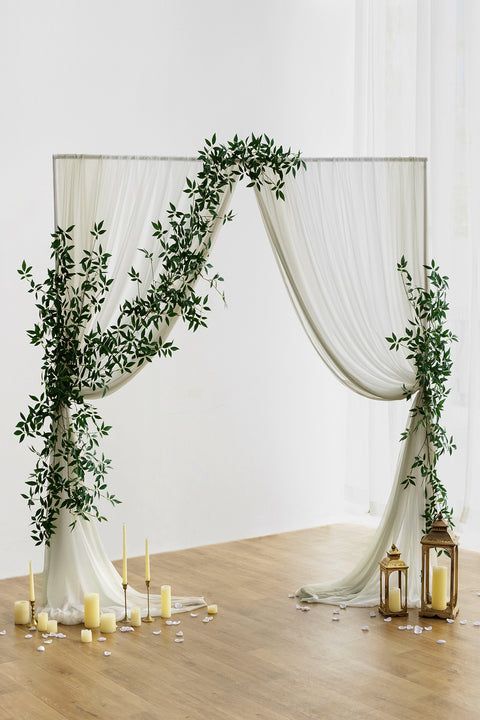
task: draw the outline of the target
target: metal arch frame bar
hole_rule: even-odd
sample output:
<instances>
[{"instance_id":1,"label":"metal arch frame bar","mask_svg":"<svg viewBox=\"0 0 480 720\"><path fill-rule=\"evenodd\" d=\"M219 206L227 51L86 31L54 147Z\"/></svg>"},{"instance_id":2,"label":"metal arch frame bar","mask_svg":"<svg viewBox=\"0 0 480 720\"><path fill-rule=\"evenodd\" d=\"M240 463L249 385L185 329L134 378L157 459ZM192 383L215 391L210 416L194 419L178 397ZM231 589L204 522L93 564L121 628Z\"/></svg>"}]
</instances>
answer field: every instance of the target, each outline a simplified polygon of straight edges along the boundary
<instances>
[{"instance_id":1,"label":"metal arch frame bar","mask_svg":"<svg viewBox=\"0 0 480 720\"><path fill-rule=\"evenodd\" d=\"M91 159L136 160L190 161L195 161L200 162L199 157L187 156L159 156L137 155L106 155L84 154L57 154L53 156L53 160L62 159ZM355 162L370 161L385 162L390 161L413 162L428 162L428 158L424 157L416 157L412 156L408 157L367 157L358 156L354 157L301 157L305 162Z\"/></svg>"}]
</instances>

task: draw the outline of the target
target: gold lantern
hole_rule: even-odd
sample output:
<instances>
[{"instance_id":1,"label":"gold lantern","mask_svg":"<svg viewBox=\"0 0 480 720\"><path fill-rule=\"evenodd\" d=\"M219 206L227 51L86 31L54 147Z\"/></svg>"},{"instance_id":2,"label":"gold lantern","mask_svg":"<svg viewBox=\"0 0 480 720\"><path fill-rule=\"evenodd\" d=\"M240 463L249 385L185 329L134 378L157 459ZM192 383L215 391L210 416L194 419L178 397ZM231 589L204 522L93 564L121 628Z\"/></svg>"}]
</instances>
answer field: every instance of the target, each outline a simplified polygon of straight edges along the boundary
<instances>
[{"instance_id":1,"label":"gold lantern","mask_svg":"<svg viewBox=\"0 0 480 720\"><path fill-rule=\"evenodd\" d=\"M422 548L421 605L420 615L424 617L455 618L458 612L458 539L449 529L448 524L440 513L433 524L430 532L421 539ZM432 550L441 557L442 553L448 556L448 565L431 565L431 554Z\"/></svg>"},{"instance_id":2,"label":"gold lantern","mask_svg":"<svg viewBox=\"0 0 480 720\"><path fill-rule=\"evenodd\" d=\"M408 567L400 556L400 552L394 543L391 547L386 556L379 564L380 572L380 595L379 612L388 616L404 616L408 615L407 597L408 597ZM391 586L391 577L394 583L396 579L397 584Z\"/></svg>"}]
</instances>

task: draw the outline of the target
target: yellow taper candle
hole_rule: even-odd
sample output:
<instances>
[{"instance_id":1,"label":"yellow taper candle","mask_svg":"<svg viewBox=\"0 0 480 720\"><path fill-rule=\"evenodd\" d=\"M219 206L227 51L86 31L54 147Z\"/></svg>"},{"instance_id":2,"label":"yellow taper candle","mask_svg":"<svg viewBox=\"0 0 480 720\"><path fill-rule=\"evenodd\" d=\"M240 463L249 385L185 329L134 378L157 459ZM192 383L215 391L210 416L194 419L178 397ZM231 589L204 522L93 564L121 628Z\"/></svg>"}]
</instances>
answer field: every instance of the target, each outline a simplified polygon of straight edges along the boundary
<instances>
[{"instance_id":1,"label":"yellow taper candle","mask_svg":"<svg viewBox=\"0 0 480 720\"><path fill-rule=\"evenodd\" d=\"M149 546L148 539L146 539L145 542L145 581L151 581L150 567Z\"/></svg>"},{"instance_id":2,"label":"yellow taper candle","mask_svg":"<svg viewBox=\"0 0 480 720\"><path fill-rule=\"evenodd\" d=\"M171 617L171 585L161 585L161 617L167 619Z\"/></svg>"},{"instance_id":3,"label":"yellow taper candle","mask_svg":"<svg viewBox=\"0 0 480 720\"><path fill-rule=\"evenodd\" d=\"M432 609L445 611L447 604L447 594L448 572L447 567L443 566L436 566L432 568Z\"/></svg>"},{"instance_id":4,"label":"yellow taper candle","mask_svg":"<svg viewBox=\"0 0 480 720\"><path fill-rule=\"evenodd\" d=\"M128 582L127 567L127 558L126 535L126 526L124 523L123 528L123 553L122 576L122 582L125 586Z\"/></svg>"},{"instance_id":5,"label":"yellow taper candle","mask_svg":"<svg viewBox=\"0 0 480 720\"><path fill-rule=\"evenodd\" d=\"M100 614L99 593L90 593L84 595L84 624L86 628L97 628L100 624Z\"/></svg>"},{"instance_id":6,"label":"yellow taper candle","mask_svg":"<svg viewBox=\"0 0 480 720\"><path fill-rule=\"evenodd\" d=\"M30 602L36 601L35 600L35 593L34 578L32 568L32 564L30 561L29 566L29 598Z\"/></svg>"}]
</instances>

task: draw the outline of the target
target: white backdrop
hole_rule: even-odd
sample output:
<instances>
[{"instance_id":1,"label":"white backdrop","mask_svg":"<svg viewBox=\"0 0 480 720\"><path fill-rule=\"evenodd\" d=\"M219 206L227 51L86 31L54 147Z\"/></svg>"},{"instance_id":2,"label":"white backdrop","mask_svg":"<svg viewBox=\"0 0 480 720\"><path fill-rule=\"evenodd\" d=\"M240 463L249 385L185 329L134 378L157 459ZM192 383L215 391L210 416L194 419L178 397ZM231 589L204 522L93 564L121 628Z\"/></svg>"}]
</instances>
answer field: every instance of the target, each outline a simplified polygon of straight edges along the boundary
<instances>
[{"instance_id":1,"label":"white backdrop","mask_svg":"<svg viewBox=\"0 0 480 720\"><path fill-rule=\"evenodd\" d=\"M310 155L348 154L351 143L351 114L353 98L353 17L351 0L235 2L214 0L176 2L103 0L63 1L5 0L1 3L0 54L3 106L11 111L1 116L1 283L2 303L15 311L4 314L3 329L7 343L0 359L4 385L0 418L0 440L3 465L0 576L23 574L32 551L26 533L29 516L19 495L32 461L26 448L16 444L11 431L29 393L37 388L39 360L23 332L35 320L31 301L15 272L24 256L45 269L53 215L51 154L63 152L130 154L192 154L214 129L224 139L237 132L264 131ZM228 311L217 302L207 331L191 336L180 330L174 335L182 349L174 360L152 364L120 393L102 401L102 414L115 426L106 448L115 462L110 481L125 504L109 514L111 520L101 531L111 558L120 556L121 522L129 522L129 551L140 555L145 532L150 535L152 552L316 525L343 505L343 453L336 454L338 435L330 429L332 406L343 424L347 393L322 365L304 335L276 267L251 191L238 189L233 206L239 216L224 230L213 257L226 279ZM202 63L210 84L194 82ZM188 453L179 430L189 437ZM342 480L336 485L330 481L337 471ZM36 570L41 568L40 552L35 557ZM139 492L138 476L146 490ZM322 452L322 473L317 459Z\"/></svg>"}]
</instances>

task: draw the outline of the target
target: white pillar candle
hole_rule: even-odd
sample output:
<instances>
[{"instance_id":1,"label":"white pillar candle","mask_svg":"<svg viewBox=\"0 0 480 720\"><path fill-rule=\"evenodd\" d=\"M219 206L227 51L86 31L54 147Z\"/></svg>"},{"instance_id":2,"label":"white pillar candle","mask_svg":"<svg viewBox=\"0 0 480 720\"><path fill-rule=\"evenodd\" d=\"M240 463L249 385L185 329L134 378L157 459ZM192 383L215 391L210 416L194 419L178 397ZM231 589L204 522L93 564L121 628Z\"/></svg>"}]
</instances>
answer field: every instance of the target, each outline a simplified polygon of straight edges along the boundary
<instances>
[{"instance_id":1,"label":"white pillar candle","mask_svg":"<svg viewBox=\"0 0 480 720\"><path fill-rule=\"evenodd\" d=\"M171 617L171 585L161 585L161 614L162 618L166 618L167 619Z\"/></svg>"},{"instance_id":2,"label":"white pillar candle","mask_svg":"<svg viewBox=\"0 0 480 720\"><path fill-rule=\"evenodd\" d=\"M31 602L35 601L35 593L34 578L32 568L32 564L30 561L29 566L29 599Z\"/></svg>"},{"instance_id":3,"label":"white pillar candle","mask_svg":"<svg viewBox=\"0 0 480 720\"><path fill-rule=\"evenodd\" d=\"M207 613L211 615L219 613L218 612L218 607L216 604L212 604L207 606Z\"/></svg>"},{"instance_id":4,"label":"white pillar candle","mask_svg":"<svg viewBox=\"0 0 480 720\"><path fill-rule=\"evenodd\" d=\"M116 631L116 617L114 613L103 613L100 618L100 632L108 634L108 633L112 633Z\"/></svg>"},{"instance_id":5,"label":"white pillar candle","mask_svg":"<svg viewBox=\"0 0 480 720\"><path fill-rule=\"evenodd\" d=\"M15 624L20 625L26 625L30 623L30 603L26 600L15 601L14 608L14 620Z\"/></svg>"},{"instance_id":6,"label":"white pillar candle","mask_svg":"<svg viewBox=\"0 0 480 720\"><path fill-rule=\"evenodd\" d=\"M46 633L48 629L48 613L46 612L39 612L37 616L37 630L40 632Z\"/></svg>"},{"instance_id":7,"label":"white pillar candle","mask_svg":"<svg viewBox=\"0 0 480 720\"><path fill-rule=\"evenodd\" d=\"M389 589L389 611L393 613L400 612L401 610L401 597L400 590L397 586Z\"/></svg>"},{"instance_id":8,"label":"white pillar candle","mask_svg":"<svg viewBox=\"0 0 480 720\"><path fill-rule=\"evenodd\" d=\"M448 572L447 567L443 566L436 566L432 568L432 609L438 610L442 611L446 609L447 603L447 594Z\"/></svg>"},{"instance_id":9,"label":"white pillar candle","mask_svg":"<svg viewBox=\"0 0 480 720\"><path fill-rule=\"evenodd\" d=\"M91 643L92 641L92 631L89 629L82 629L81 632L81 642L84 643Z\"/></svg>"},{"instance_id":10,"label":"white pillar candle","mask_svg":"<svg viewBox=\"0 0 480 720\"><path fill-rule=\"evenodd\" d=\"M127 558L126 535L126 526L124 523L123 528L123 542L122 565L122 582L125 586L128 582L127 567Z\"/></svg>"},{"instance_id":11,"label":"white pillar candle","mask_svg":"<svg viewBox=\"0 0 480 720\"><path fill-rule=\"evenodd\" d=\"M131 609L130 616L130 622L131 626L138 627L140 627L142 623L141 622L141 611L139 607L134 607Z\"/></svg>"},{"instance_id":12,"label":"white pillar candle","mask_svg":"<svg viewBox=\"0 0 480 720\"><path fill-rule=\"evenodd\" d=\"M57 620L49 620L47 624L47 632L52 634L58 632L58 625Z\"/></svg>"},{"instance_id":13,"label":"white pillar candle","mask_svg":"<svg viewBox=\"0 0 480 720\"><path fill-rule=\"evenodd\" d=\"M84 624L86 628L98 628L100 623L100 614L99 593L90 593L84 595Z\"/></svg>"}]
</instances>

